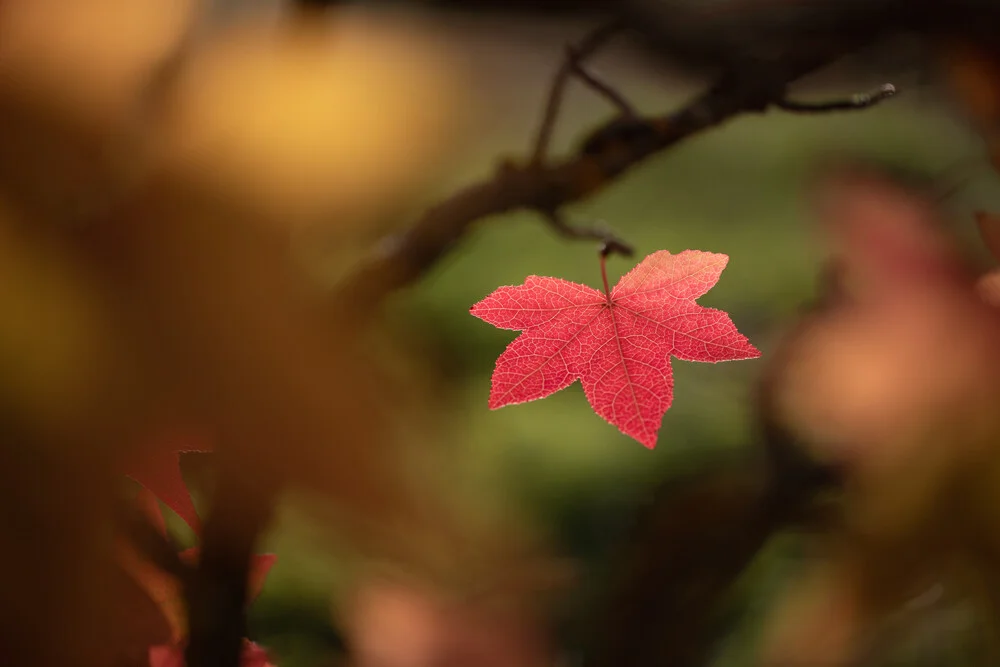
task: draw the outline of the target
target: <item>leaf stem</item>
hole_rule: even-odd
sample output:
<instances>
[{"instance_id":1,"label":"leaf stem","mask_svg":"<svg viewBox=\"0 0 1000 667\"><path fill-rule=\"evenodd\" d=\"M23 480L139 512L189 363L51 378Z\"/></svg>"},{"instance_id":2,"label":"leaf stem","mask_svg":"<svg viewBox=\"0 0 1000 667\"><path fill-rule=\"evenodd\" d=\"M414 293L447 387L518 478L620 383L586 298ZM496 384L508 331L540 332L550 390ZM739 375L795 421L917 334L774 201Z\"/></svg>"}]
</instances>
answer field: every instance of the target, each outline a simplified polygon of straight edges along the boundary
<instances>
[{"instance_id":1,"label":"leaf stem","mask_svg":"<svg viewBox=\"0 0 1000 667\"><path fill-rule=\"evenodd\" d=\"M608 253L608 249L606 245L604 245L599 255L601 272L606 300L610 304L611 300L606 268L606 261Z\"/></svg>"}]
</instances>

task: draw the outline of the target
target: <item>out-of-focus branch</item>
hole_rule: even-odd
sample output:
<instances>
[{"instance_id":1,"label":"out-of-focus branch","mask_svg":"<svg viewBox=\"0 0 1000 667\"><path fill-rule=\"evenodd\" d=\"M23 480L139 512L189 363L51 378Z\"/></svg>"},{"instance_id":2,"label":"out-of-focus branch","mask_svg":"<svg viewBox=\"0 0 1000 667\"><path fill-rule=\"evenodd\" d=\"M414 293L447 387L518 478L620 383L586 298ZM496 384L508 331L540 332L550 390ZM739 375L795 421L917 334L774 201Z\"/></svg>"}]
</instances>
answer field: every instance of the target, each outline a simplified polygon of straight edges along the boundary
<instances>
[{"instance_id":1,"label":"out-of-focus branch","mask_svg":"<svg viewBox=\"0 0 1000 667\"><path fill-rule=\"evenodd\" d=\"M699 667L708 664L721 624L720 614L734 583L773 535L791 526L804 527L829 523L828 508L818 501L822 494L842 487L842 470L814 459L775 417L775 377L787 360L780 353L772 356L758 387L756 411L758 442L753 454L720 466L716 464L664 484L638 518L636 532L620 551L607 594L586 629L592 642L585 656L584 667L652 667L656 665ZM843 289L839 265L832 263L823 268L819 298L802 312L804 319L837 303Z\"/></svg>"},{"instance_id":2,"label":"out-of-focus branch","mask_svg":"<svg viewBox=\"0 0 1000 667\"><path fill-rule=\"evenodd\" d=\"M651 667L658 665L697 667L706 665L717 635L718 611L733 583L766 541L777 524L766 503L767 487L759 468L744 461L731 465L713 465L682 480L669 480L640 514L634 534L616 555L608 588L585 623L588 645L584 654L583 667Z\"/></svg>"},{"instance_id":3,"label":"out-of-focus branch","mask_svg":"<svg viewBox=\"0 0 1000 667\"><path fill-rule=\"evenodd\" d=\"M591 33L578 45L570 50L570 56L566 58L556 74L553 82L535 143L532 164L541 164L546 158L552 133L556 123L566 87L575 72L575 68L581 60L585 59L603 47L622 27L617 23L613 23L601 27Z\"/></svg>"},{"instance_id":4,"label":"out-of-focus branch","mask_svg":"<svg viewBox=\"0 0 1000 667\"><path fill-rule=\"evenodd\" d=\"M344 283L341 295L353 311L365 304L375 304L392 291L416 281L462 238L474 223L488 217L518 210L535 210L547 220L563 220L556 215L564 206L591 197L635 166L683 141L745 113L762 113L773 107L789 106L784 94L789 84L829 64L843 53L782 60L723 73L707 90L680 108L660 116L642 117L623 114L586 135L576 153L557 161L545 161L546 147L565 83L583 58L604 44L615 30L604 27L583 40L557 74L532 158L525 165L506 161L492 178L465 188L429 210L409 229L384 241L374 254ZM565 224L554 227L563 236L571 236ZM593 238L592 234L579 234L583 238Z\"/></svg>"},{"instance_id":5,"label":"out-of-focus branch","mask_svg":"<svg viewBox=\"0 0 1000 667\"><path fill-rule=\"evenodd\" d=\"M275 479L258 479L256 484L230 470L220 475L210 514L205 525L198 567L186 580L186 595L189 617L189 639L185 654L187 667L239 667L246 635L246 609L251 562L258 539L271 518L280 482Z\"/></svg>"}]
</instances>

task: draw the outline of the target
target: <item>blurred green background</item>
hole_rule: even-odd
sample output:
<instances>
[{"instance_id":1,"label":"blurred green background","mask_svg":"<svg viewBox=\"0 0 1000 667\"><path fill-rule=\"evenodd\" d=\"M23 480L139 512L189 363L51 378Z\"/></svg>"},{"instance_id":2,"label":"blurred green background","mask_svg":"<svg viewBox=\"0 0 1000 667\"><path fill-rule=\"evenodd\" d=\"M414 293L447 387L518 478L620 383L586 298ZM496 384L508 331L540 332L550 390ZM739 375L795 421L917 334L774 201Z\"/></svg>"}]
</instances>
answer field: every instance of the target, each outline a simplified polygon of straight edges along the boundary
<instances>
[{"instance_id":1,"label":"blurred green background","mask_svg":"<svg viewBox=\"0 0 1000 667\"><path fill-rule=\"evenodd\" d=\"M718 285L699 303L728 311L739 329L763 350L765 359L713 365L674 361L676 397L663 422L658 447L650 452L593 415L578 384L542 401L491 411L485 407L494 360L517 333L498 330L468 315L468 307L500 285L520 283L528 274L551 275L599 287L600 277L594 244L559 240L531 213L487 219L419 285L396 300L392 316L447 373L452 425L469 459L469 473L492 497L528 513L553 536L562 552L595 565L622 534L636 506L652 486L694 462L751 445L749 401L756 379L783 326L811 296L818 255L804 191L815 168L831 157L871 158L962 185L944 200L959 233L970 239L972 209L1000 209L1000 191L986 169L955 170L955 165L979 164L980 143L928 89L898 82L903 94L876 108L862 112L800 117L777 113L743 118L691 140L639 167L597 197L569 211L573 220L604 220L637 248L638 259L655 250L699 249L729 254L731 260ZM575 27L504 24L449 19L442 33L469 62L470 122L451 170L425 197L429 203L490 173L500 157L525 155L539 118L547 79L557 66L562 44L582 32ZM329 592L342 582L343 572L311 535L309 523L290 509L266 546L280 558L252 614L251 637L272 649L283 667L313 665L342 646L330 623ZM643 112L661 113L680 104L699 86L656 69L624 50L597 59L598 70L628 95ZM576 86L568 97L554 152L567 150L580 135L612 115L604 102ZM803 89L800 96L820 99L857 92L889 79L875 65L856 78L853 70ZM780 544L754 568L748 584L753 604L762 604L780 577ZM744 665L752 628L722 644L717 665ZM633 264L616 257L608 263L612 283Z\"/></svg>"}]
</instances>

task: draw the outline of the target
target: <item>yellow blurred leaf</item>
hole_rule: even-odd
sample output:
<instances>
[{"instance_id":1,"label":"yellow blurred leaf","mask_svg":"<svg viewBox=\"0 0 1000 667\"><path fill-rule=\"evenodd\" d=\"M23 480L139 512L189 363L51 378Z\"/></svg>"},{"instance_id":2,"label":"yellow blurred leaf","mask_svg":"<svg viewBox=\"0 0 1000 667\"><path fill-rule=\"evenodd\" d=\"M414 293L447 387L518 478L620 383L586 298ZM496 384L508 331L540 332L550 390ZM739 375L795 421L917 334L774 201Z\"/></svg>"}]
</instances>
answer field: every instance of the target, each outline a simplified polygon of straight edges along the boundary
<instances>
[{"instance_id":1,"label":"yellow blurred leaf","mask_svg":"<svg viewBox=\"0 0 1000 667\"><path fill-rule=\"evenodd\" d=\"M197 0L153 0L135 3L128 0L14 0L0 3L0 143L5 147L0 157L0 189L36 224L42 221L66 223L90 219L111 209L142 181L147 169L145 150L146 124L159 105L159 92L179 56L197 7Z\"/></svg>"},{"instance_id":2,"label":"yellow blurred leaf","mask_svg":"<svg viewBox=\"0 0 1000 667\"><path fill-rule=\"evenodd\" d=\"M162 156L170 171L195 187L249 206L265 219L290 227L320 223L355 226L385 211L392 200L423 184L447 147L456 141L460 110L455 66L432 40L411 27L372 17L336 14L333 21L240 24L216 35L194 54L171 99L161 139Z\"/></svg>"}]
</instances>

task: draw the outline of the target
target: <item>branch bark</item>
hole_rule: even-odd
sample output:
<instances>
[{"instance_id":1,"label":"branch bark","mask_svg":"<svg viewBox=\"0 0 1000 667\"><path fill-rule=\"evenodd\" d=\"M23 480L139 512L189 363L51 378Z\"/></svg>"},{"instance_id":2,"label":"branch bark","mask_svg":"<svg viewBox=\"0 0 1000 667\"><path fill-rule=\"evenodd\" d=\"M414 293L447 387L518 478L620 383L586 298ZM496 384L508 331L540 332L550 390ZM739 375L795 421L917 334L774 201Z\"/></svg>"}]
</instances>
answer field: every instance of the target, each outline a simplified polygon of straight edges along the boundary
<instances>
[{"instance_id":1,"label":"branch bark","mask_svg":"<svg viewBox=\"0 0 1000 667\"><path fill-rule=\"evenodd\" d=\"M260 535L270 521L281 484L279 479L251 479L228 468L219 475L218 487L213 495L213 507L205 524L198 567L185 579L189 618L189 639L185 652L186 666L191 667L240 667L247 624L246 611L251 561Z\"/></svg>"},{"instance_id":2,"label":"branch bark","mask_svg":"<svg viewBox=\"0 0 1000 667\"><path fill-rule=\"evenodd\" d=\"M622 115L595 129L581 141L577 152L558 161L544 161L545 145L561 90L572 69L572 64L559 70L533 157L525 163L503 162L493 178L469 186L425 212L410 229L389 238L341 286L339 297L347 311L357 314L379 303L385 296L418 280L461 240L477 221L522 209L538 212L545 220L553 220L564 206L583 200L603 190L633 168L685 140L743 114L764 112L772 107L789 106L785 96L786 88L797 80L831 63L844 53L832 53L761 64L724 73L700 95L678 109L659 116L645 117ZM611 35L601 30L570 51L575 61L599 47Z\"/></svg>"}]
</instances>

